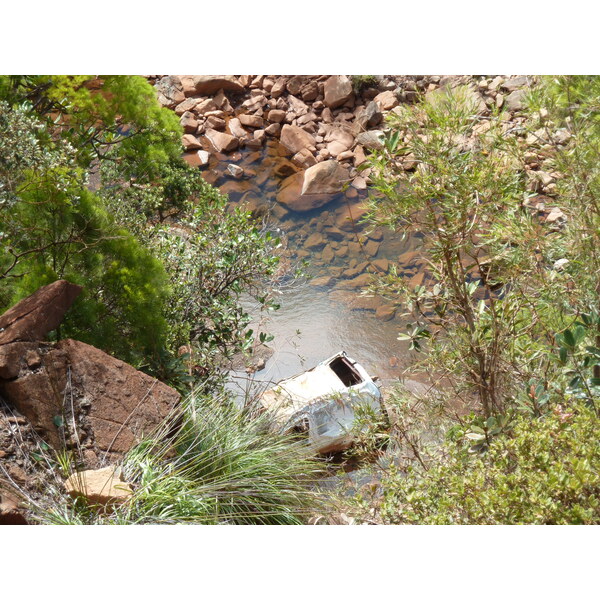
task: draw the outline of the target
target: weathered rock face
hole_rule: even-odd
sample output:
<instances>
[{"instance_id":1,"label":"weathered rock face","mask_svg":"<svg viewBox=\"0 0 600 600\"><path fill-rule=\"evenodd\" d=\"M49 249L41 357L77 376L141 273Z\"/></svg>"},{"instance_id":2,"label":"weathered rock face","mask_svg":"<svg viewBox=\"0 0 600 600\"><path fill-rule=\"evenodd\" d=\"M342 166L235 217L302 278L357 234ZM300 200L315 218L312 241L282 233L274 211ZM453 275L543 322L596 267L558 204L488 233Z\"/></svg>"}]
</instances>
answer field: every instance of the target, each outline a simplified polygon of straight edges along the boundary
<instances>
[{"instance_id":1,"label":"weathered rock face","mask_svg":"<svg viewBox=\"0 0 600 600\"><path fill-rule=\"evenodd\" d=\"M73 497L84 497L93 504L108 505L121 503L128 499L133 493L131 486L122 480L120 469L110 466L101 469L93 470L88 470L75 473L69 477L65 483L66 492Z\"/></svg>"},{"instance_id":2,"label":"weathered rock face","mask_svg":"<svg viewBox=\"0 0 600 600\"><path fill-rule=\"evenodd\" d=\"M76 439L81 443L105 453L124 453L143 435L161 423L179 401L179 394L171 388L125 363L87 344L69 339L54 343L41 341L46 334L58 326L62 317L80 291L79 287L64 281L58 281L42 288L16 305L0 317L0 326L4 328L0 335L0 392L8 404L16 408L51 445L60 448Z\"/></svg>"},{"instance_id":3,"label":"weathered rock face","mask_svg":"<svg viewBox=\"0 0 600 600\"><path fill-rule=\"evenodd\" d=\"M41 288L31 295L24 299L0 316L0 346L15 341L40 341L51 331L57 328L65 314L81 291L81 287L63 280L59 280Z\"/></svg>"},{"instance_id":4,"label":"weathered rock face","mask_svg":"<svg viewBox=\"0 0 600 600\"><path fill-rule=\"evenodd\" d=\"M185 100L185 96L180 78L176 76L168 76L162 78L156 85L158 101L165 107L173 108Z\"/></svg>"}]
</instances>

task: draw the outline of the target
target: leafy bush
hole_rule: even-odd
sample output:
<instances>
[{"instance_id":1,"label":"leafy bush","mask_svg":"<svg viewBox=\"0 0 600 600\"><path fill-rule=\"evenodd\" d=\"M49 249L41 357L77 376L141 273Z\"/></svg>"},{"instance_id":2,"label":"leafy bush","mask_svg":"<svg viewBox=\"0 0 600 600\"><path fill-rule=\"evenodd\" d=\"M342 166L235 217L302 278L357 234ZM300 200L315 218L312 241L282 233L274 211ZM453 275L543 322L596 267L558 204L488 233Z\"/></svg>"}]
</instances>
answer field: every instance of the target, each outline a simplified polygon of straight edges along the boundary
<instances>
[{"instance_id":1,"label":"leafy bush","mask_svg":"<svg viewBox=\"0 0 600 600\"><path fill-rule=\"evenodd\" d=\"M446 455L426 470L415 464L406 475L396 472L382 481L384 494L377 512L385 523L452 524L600 524L600 458L597 441L597 417L585 404L578 402L566 408L559 406L542 418L536 419L521 416L516 419L510 434L494 438L486 453L472 453L466 439L454 432L454 441L448 441L445 447Z\"/></svg>"}]
</instances>

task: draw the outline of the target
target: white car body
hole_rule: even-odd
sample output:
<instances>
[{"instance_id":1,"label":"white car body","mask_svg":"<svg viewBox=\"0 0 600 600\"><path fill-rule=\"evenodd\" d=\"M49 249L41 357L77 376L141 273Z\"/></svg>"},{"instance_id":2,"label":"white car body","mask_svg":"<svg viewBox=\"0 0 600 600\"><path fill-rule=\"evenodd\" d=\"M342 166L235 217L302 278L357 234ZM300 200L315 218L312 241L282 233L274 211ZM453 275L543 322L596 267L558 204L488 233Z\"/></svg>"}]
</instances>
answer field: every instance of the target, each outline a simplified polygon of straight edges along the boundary
<instances>
[{"instance_id":1,"label":"white car body","mask_svg":"<svg viewBox=\"0 0 600 600\"><path fill-rule=\"evenodd\" d=\"M337 452L349 447L353 441L352 434L355 418L355 409L359 404L379 413L382 413L381 392L364 368L343 351L320 363L314 368L280 382L262 395L260 400L264 408L273 412L276 422L280 424L283 430L307 433L309 446L319 453Z\"/></svg>"}]
</instances>

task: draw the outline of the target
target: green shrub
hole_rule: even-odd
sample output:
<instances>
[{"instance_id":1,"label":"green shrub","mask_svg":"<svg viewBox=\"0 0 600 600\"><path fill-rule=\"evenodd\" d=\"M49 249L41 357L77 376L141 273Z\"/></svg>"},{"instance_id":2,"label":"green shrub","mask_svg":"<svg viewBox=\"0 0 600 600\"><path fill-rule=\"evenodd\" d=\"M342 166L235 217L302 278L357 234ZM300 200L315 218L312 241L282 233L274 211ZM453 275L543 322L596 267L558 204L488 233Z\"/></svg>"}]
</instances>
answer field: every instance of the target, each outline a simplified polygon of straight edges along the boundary
<instances>
[{"instance_id":1,"label":"green shrub","mask_svg":"<svg viewBox=\"0 0 600 600\"><path fill-rule=\"evenodd\" d=\"M444 448L445 456L425 469L415 463L405 474L393 469L382 482L384 493L377 510L382 522L389 523L435 524L600 524L600 457L597 434L598 420L593 411L583 403L578 402L566 408L559 406L543 417L531 420L527 415L516 418L511 431L492 440L486 453L473 452L467 438L455 432Z\"/></svg>"}]
</instances>

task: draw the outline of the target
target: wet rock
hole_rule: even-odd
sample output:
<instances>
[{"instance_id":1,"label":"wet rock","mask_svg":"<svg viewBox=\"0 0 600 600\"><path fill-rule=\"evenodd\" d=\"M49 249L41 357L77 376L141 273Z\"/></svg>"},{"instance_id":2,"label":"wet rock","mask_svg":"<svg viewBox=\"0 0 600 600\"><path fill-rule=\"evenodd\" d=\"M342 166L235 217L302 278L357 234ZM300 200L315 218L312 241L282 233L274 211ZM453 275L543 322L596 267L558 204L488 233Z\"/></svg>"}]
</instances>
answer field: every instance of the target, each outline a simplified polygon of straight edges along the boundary
<instances>
[{"instance_id":1,"label":"wet rock","mask_svg":"<svg viewBox=\"0 0 600 600\"><path fill-rule=\"evenodd\" d=\"M80 497L86 498L91 504L108 505L122 503L131 497L133 493L131 486L122 479L120 469L113 466L109 466L101 469L84 471L75 473L68 478L65 483L65 488L68 494L75 498Z\"/></svg>"},{"instance_id":2,"label":"wet rock","mask_svg":"<svg viewBox=\"0 0 600 600\"><path fill-rule=\"evenodd\" d=\"M59 280L39 289L33 294L22 300L0 316L0 346L16 341L41 341L51 331L57 328L66 313L82 290L80 286L75 285L63 280Z\"/></svg>"},{"instance_id":3,"label":"wet rock","mask_svg":"<svg viewBox=\"0 0 600 600\"><path fill-rule=\"evenodd\" d=\"M183 159L192 167L199 167L206 166L208 163L210 155L209 153L203 150L199 150L197 151L187 152L183 155Z\"/></svg>"},{"instance_id":4,"label":"wet rock","mask_svg":"<svg viewBox=\"0 0 600 600\"><path fill-rule=\"evenodd\" d=\"M373 240L370 240L364 245L364 249L367 254L371 257L375 257L379 251L380 243Z\"/></svg>"},{"instance_id":5,"label":"wet rock","mask_svg":"<svg viewBox=\"0 0 600 600\"><path fill-rule=\"evenodd\" d=\"M315 151L315 141L313 136L299 127L286 124L282 127L280 140L282 144L294 154L295 154L306 148L312 151Z\"/></svg>"},{"instance_id":6,"label":"wet rock","mask_svg":"<svg viewBox=\"0 0 600 600\"><path fill-rule=\"evenodd\" d=\"M313 279L310 281L310 285L316 287L329 287L333 284L334 280L334 278L330 276L325 276Z\"/></svg>"},{"instance_id":7,"label":"wet rock","mask_svg":"<svg viewBox=\"0 0 600 600\"><path fill-rule=\"evenodd\" d=\"M209 140L214 148L218 152L229 152L236 149L239 145L239 140L235 137L231 135L211 129L208 129L205 134L207 139Z\"/></svg>"},{"instance_id":8,"label":"wet rock","mask_svg":"<svg viewBox=\"0 0 600 600\"><path fill-rule=\"evenodd\" d=\"M339 282L337 286L341 289L355 289L365 287L371 283L372 279L372 275L367 273L363 273L357 277Z\"/></svg>"},{"instance_id":9,"label":"wet rock","mask_svg":"<svg viewBox=\"0 0 600 600\"><path fill-rule=\"evenodd\" d=\"M335 254L331 246L327 246L323 251L321 257L325 264L329 264L334 260L335 256Z\"/></svg>"},{"instance_id":10,"label":"wet rock","mask_svg":"<svg viewBox=\"0 0 600 600\"><path fill-rule=\"evenodd\" d=\"M234 164L228 164L227 167L227 171L229 175L237 179L240 179L244 174L244 169Z\"/></svg>"},{"instance_id":11,"label":"wet rock","mask_svg":"<svg viewBox=\"0 0 600 600\"><path fill-rule=\"evenodd\" d=\"M325 239L321 233L315 232L308 237L304 244L305 249L310 250L314 250L322 248L326 243Z\"/></svg>"},{"instance_id":12,"label":"wet rock","mask_svg":"<svg viewBox=\"0 0 600 600\"><path fill-rule=\"evenodd\" d=\"M390 265L389 260L383 258L381 259L376 259L372 261L372 264L378 272L385 273L387 273Z\"/></svg>"},{"instance_id":13,"label":"wet rock","mask_svg":"<svg viewBox=\"0 0 600 600\"><path fill-rule=\"evenodd\" d=\"M346 76L331 76L326 81L324 87L324 102L327 107L331 109L334 109L344 104L354 96L353 89L351 80Z\"/></svg>"}]
</instances>

